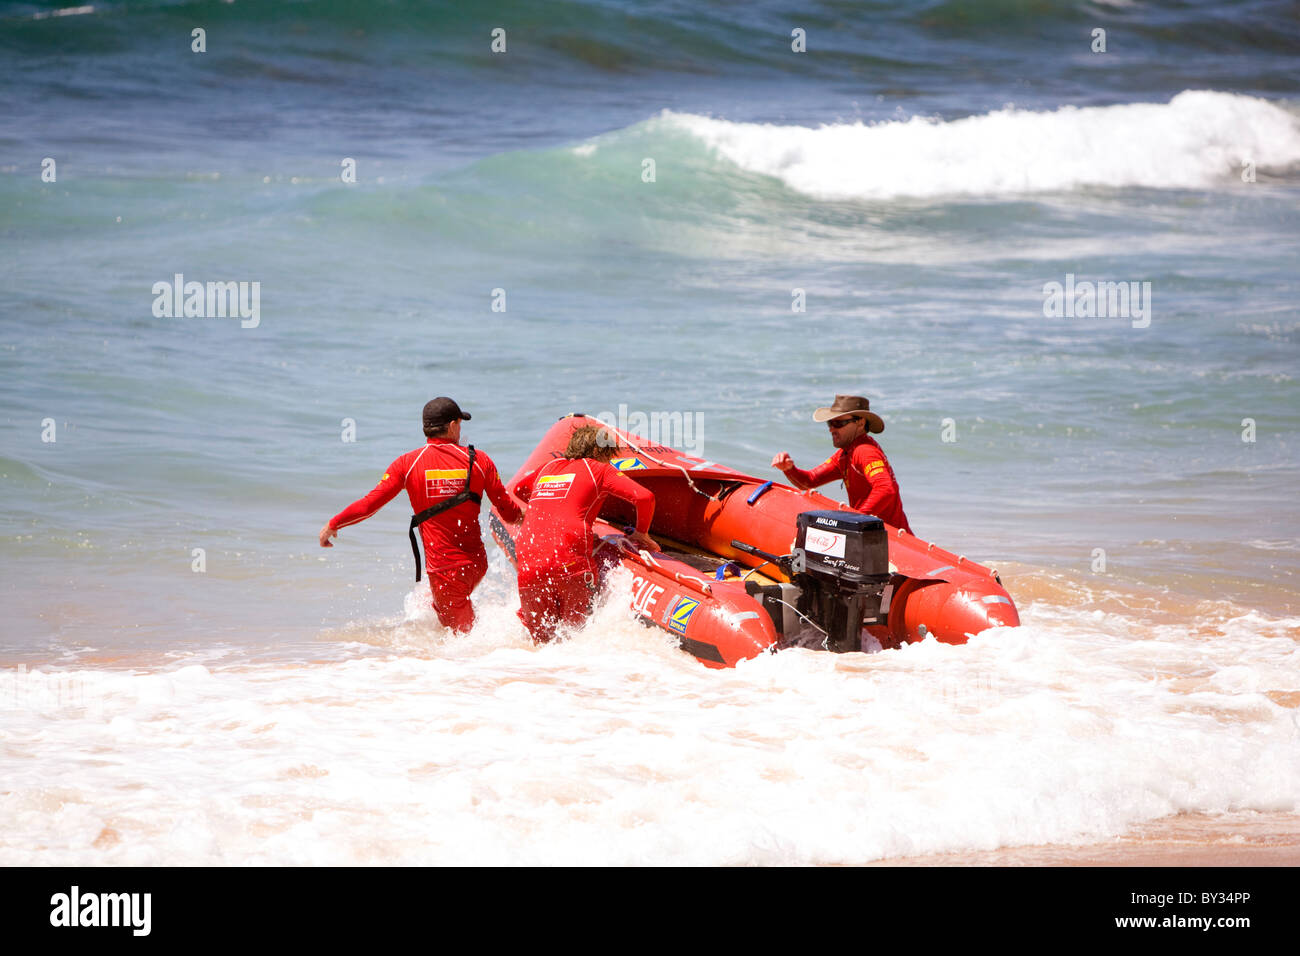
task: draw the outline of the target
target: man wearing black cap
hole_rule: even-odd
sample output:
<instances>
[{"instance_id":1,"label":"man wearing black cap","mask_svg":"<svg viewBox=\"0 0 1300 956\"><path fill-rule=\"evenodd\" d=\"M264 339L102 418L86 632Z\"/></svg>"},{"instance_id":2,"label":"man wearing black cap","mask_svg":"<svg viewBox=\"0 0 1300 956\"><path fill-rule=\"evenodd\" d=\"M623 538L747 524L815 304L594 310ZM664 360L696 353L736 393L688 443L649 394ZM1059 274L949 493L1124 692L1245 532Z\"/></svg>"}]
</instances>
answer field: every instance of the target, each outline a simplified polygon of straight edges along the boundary
<instances>
[{"instance_id":1,"label":"man wearing black cap","mask_svg":"<svg viewBox=\"0 0 1300 956\"><path fill-rule=\"evenodd\" d=\"M881 433L884 429L884 421L869 409L869 400L859 396L837 395L833 403L814 412L813 421L827 423L836 452L823 463L810 471L797 468L788 452L777 453L772 462L772 467L780 469L795 488L808 490L838 479L844 480L852 509L879 517L888 524L911 532L901 501L898 484L885 454L868 432Z\"/></svg>"},{"instance_id":2,"label":"man wearing black cap","mask_svg":"<svg viewBox=\"0 0 1300 956\"><path fill-rule=\"evenodd\" d=\"M339 529L369 518L405 488L415 513L412 519L410 537L416 563L416 580L420 577L419 556L415 541L415 527L420 529L433 606L441 623L455 632L469 632L475 620L470 595L488 569L479 521L481 495L485 492L507 522L520 521L523 512L508 495L488 454L460 445L461 421L472 418L451 399L443 396L429 401L423 409L423 425L427 443L395 460L372 491L337 514L322 528L319 538L322 547L330 547Z\"/></svg>"}]
</instances>

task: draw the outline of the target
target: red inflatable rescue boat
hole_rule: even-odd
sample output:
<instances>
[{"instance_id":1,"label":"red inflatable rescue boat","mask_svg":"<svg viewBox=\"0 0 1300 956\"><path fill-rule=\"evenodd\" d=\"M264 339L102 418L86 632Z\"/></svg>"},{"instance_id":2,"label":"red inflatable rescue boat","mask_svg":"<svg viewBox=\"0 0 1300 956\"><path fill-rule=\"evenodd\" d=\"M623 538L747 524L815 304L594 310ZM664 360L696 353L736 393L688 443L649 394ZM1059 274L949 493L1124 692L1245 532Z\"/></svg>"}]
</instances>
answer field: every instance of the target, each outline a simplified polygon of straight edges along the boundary
<instances>
[{"instance_id":1,"label":"red inflatable rescue boat","mask_svg":"<svg viewBox=\"0 0 1300 956\"><path fill-rule=\"evenodd\" d=\"M633 574L632 610L644 621L674 634L682 648L712 667L723 667L786 646L821 647L838 652L895 647L931 636L944 643L961 644L986 628L1019 625L1018 612L995 572L819 494L754 477L606 426L621 442L612 465L656 494L656 509L650 532L663 549L660 553L641 550L621 533L632 513L626 503L610 497L594 529ZM555 424L506 487L515 498L517 480L563 452L574 428L602 422L575 414ZM490 525L495 539L513 560L518 525L507 525L493 508Z\"/></svg>"}]
</instances>

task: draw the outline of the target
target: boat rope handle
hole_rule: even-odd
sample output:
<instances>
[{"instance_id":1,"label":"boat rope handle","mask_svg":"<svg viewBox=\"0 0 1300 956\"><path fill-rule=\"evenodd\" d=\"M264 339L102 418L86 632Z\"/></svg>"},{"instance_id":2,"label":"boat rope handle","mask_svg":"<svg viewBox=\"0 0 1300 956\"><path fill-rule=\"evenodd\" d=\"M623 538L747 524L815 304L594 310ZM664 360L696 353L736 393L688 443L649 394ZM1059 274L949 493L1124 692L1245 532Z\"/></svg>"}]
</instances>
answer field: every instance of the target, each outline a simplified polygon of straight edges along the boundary
<instances>
[{"instance_id":1,"label":"boat rope handle","mask_svg":"<svg viewBox=\"0 0 1300 956\"><path fill-rule=\"evenodd\" d=\"M720 497L703 492L693 481L688 470L682 465L665 461L647 452L633 441L630 435L623 433L621 437L640 455L664 467L674 467L681 471L689 486L694 492L714 501L721 501Z\"/></svg>"},{"instance_id":2,"label":"boat rope handle","mask_svg":"<svg viewBox=\"0 0 1300 956\"><path fill-rule=\"evenodd\" d=\"M664 567L649 551L639 549L635 551L636 558L647 567L666 575L671 575L675 583L687 586L711 596L713 592L711 584L703 579L696 576L676 572Z\"/></svg>"},{"instance_id":3,"label":"boat rope handle","mask_svg":"<svg viewBox=\"0 0 1300 956\"><path fill-rule=\"evenodd\" d=\"M674 582L685 586L709 596L713 594L712 584L699 577L674 571L665 567L647 550L635 548L620 539L617 544L619 548L625 554L650 569L671 577Z\"/></svg>"}]
</instances>

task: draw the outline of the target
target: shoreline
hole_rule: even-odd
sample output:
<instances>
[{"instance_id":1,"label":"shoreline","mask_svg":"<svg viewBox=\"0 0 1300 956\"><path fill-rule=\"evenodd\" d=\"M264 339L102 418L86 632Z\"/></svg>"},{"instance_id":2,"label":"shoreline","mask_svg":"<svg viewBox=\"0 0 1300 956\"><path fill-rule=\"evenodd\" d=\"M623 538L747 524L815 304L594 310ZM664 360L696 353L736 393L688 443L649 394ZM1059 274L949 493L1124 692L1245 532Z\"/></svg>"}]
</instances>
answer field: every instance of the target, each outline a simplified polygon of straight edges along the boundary
<instances>
[{"instance_id":1,"label":"shoreline","mask_svg":"<svg viewBox=\"0 0 1300 956\"><path fill-rule=\"evenodd\" d=\"M1251 812L1227 815L1181 814L1144 824L1113 840L1081 845L1052 844L1002 848L996 850L934 854L874 861L864 865L875 867L1286 867L1300 865L1300 814L1284 812L1264 813Z\"/></svg>"}]
</instances>

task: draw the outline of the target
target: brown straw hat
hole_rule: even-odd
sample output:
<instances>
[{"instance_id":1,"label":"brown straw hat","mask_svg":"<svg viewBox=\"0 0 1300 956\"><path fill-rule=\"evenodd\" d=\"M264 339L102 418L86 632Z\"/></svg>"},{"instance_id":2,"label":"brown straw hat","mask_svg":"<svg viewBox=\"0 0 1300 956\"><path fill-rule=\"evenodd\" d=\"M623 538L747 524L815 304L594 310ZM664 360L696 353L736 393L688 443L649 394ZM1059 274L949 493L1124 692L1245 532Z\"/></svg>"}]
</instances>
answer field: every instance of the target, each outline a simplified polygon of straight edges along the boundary
<instances>
[{"instance_id":1,"label":"brown straw hat","mask_svg":"<svg viewBox=\"0 0 1300 956\"><path fill-rule=\"evenodd\" d=\"M834 402L830 406L817 408L812 417L817 422L824 422L847 415L865 418L870 432L879 433L883 431L885 426L883 420L877 415L869 411L869 401L863 396L836 395Z\"/></svg>"}]
</instances>

